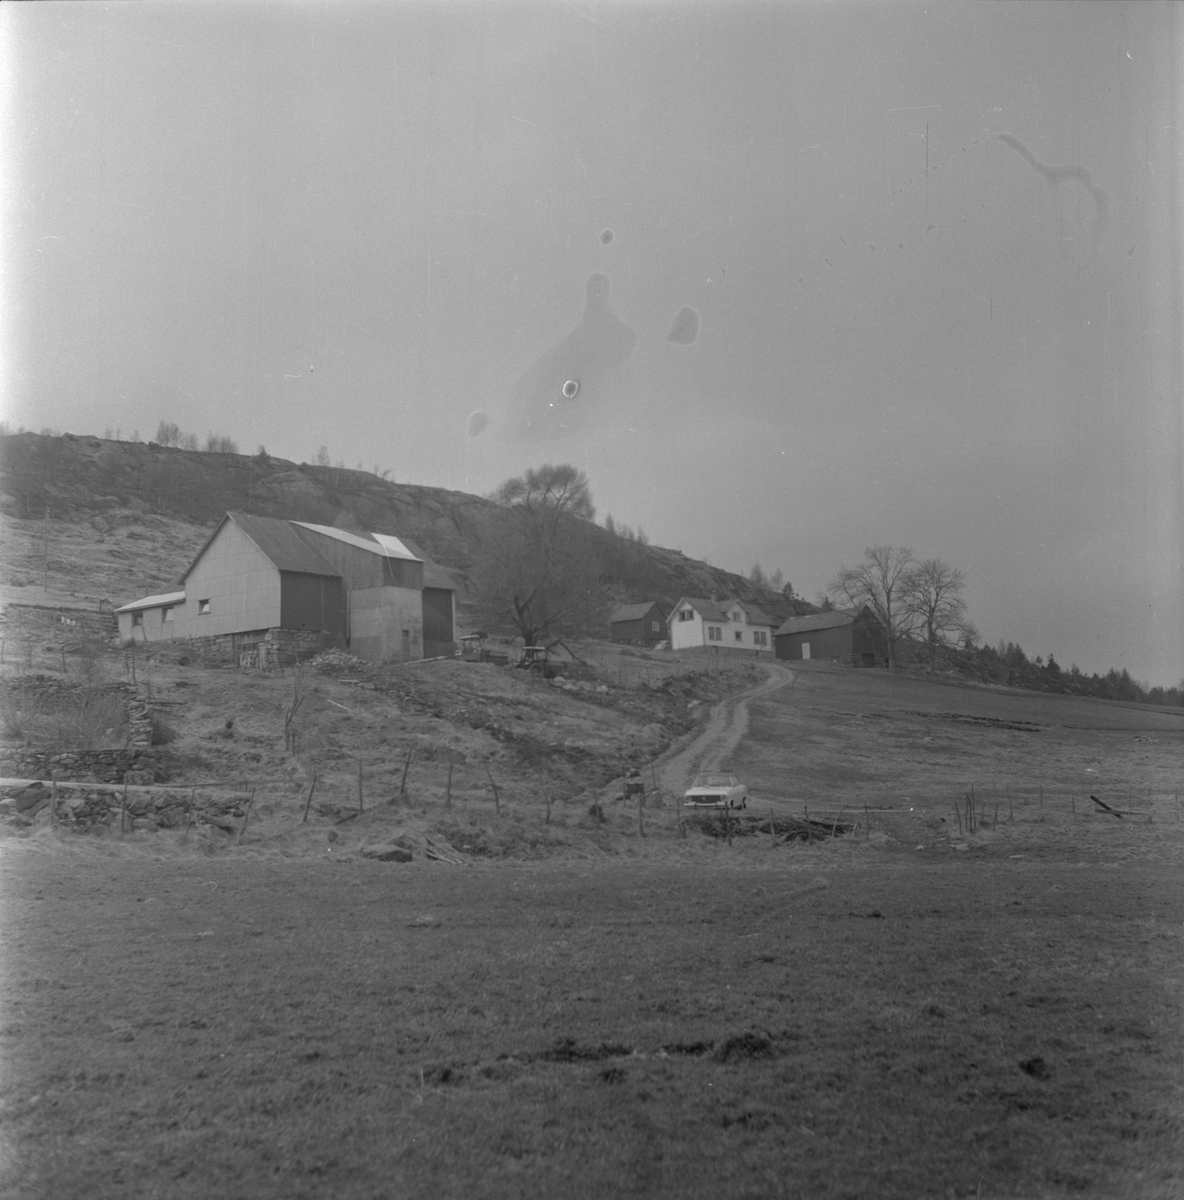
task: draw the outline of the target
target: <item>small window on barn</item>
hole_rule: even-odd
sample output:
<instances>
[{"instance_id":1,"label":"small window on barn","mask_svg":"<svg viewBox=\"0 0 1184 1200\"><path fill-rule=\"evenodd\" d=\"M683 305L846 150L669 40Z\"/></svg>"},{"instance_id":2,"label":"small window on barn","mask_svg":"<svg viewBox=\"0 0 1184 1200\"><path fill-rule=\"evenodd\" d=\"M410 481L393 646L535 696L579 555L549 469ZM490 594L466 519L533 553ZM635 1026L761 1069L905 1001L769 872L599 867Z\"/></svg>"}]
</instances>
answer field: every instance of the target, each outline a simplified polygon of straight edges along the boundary
<instances>
[{"instance_id":1,"label":"small window on barn","mask_svg":"<svg viewBox=\"0 0 1184 1200\"><path fill-rule=\"evenodd\" d=\"M207 598L208 599L199 599L197 611L199 615L208 615L211 611L211 600Z\"/></svg>"},{"instance_id":2,"label":"small window on barn","mask_svg":"<svg viewBox=\"0 0 1184 1200\"><path fill-rule=\"evenodd\" d=\"M655 621L651 623L651 630L655 633L660 632L660 626L659 622Z\"/></svg>"},{"instance_id":3,"label":"small window on barn","mask_svg":"<svg viewBox=\"0 0 1184 1200\"><path fill-rule=\"evenodd\" d=\"M132 626L142 626L143 622L143 611L138 611L132 613Z\"/></svg>"},{"instance_id":4,"label":"small window on barn","mask_svg":"<svg viewBox=\"0 0 1184 1200\"><path fill-rule=\"evenodd\" d=\"M172 622L174 619L173 611L175 606L168 605L162 607L162 622Z\"/></svg>"}]
</instances>

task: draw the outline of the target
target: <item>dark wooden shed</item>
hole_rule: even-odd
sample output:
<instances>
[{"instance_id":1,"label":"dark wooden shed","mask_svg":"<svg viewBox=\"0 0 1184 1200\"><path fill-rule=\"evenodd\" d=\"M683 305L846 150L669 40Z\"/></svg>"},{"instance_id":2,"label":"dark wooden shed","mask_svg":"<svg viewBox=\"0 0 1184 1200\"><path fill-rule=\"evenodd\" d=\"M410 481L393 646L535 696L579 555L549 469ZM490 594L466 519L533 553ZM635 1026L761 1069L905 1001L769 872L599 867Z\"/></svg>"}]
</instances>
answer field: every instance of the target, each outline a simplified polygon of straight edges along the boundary
<instances>
[{"instance_id":1,"label":"dark wooden shed","mask_svg":"<svg viewBox=\"0 0 1184 1200\"><path fill-rule=\"evenodd\" d=\"M612 642L652 645L667 638L666 612L657 601L620 606L613 611L610 623L610 634Z\"/></svg>"},{"instance_id":2,"label":"dark wooden shed","mask_svg":"<svg viewBox=\"0 0 1184 1200\"><path fill-rule=\"evenodd\" d=\"M835 610L789 619L775 632L773 640L776 658L788 660L829 660L870 667L887 665L887 645L882 626L868 607L864 606L860 611Z\"/></svg>"}]
</instances>

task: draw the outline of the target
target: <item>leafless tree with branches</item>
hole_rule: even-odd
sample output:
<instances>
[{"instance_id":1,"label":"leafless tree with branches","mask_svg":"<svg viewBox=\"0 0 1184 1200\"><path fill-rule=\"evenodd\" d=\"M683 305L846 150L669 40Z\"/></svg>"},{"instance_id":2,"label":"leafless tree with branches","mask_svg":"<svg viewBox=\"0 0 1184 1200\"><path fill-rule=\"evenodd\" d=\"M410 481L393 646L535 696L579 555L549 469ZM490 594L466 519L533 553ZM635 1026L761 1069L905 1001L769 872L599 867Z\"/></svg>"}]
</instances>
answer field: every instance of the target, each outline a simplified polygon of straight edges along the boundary
<instances>
[{"instance_id":1,"label":"leafless tree with branches","mask_svg":"<svg viewBox=\"0 0 1184 1200\"><path fill-rule=\"evenodd\" d=\"M895 668L897 644L912 632L915 622L905 604L909 575L917 564L911 548L882 545L866 548L863 562L853 567L842 567L829 586L828 593L857 611L867 605L883 627L887 644L890 670Z\"/></svg>"}]
</instances>

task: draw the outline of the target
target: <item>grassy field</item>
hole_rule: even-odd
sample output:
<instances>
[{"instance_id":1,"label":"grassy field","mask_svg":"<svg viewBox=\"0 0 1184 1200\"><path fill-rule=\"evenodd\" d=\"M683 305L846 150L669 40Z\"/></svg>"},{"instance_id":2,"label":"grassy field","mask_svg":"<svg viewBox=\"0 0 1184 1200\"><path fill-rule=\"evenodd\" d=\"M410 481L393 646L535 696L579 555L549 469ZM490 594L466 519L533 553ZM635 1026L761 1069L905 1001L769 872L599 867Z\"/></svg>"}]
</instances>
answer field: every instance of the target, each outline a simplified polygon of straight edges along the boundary
<instances>
[{"instance_id":1,"label":"grassy field","mask_svg":"<svg viewBox=\"0 0 1184 1200\"><path fill-rule=\"evenodd\" d=\"M874 1198L1179 1197L1184 1180L1181 1146L1182 830L1175 803L1184 733L1181 714L813 667L782 691L752 702L749 731L730 764L752 787L755 810L867 809L872 828L822 845L678 835L667 808L656 812L644 843L621 822L579 843L575 827L547 861L381 864L344 852L286 858L264 843L202 856L168 832L132 839L55 838L43 830L1 842L4 972L0 1018L0 1188L17 1197L225 1197L588 1196ZM988 819L974 835L958 831L952 805L974 784ZM1137 814L1119 820L1085 811L1090 792Z\"/></svg>"}]
</instances>

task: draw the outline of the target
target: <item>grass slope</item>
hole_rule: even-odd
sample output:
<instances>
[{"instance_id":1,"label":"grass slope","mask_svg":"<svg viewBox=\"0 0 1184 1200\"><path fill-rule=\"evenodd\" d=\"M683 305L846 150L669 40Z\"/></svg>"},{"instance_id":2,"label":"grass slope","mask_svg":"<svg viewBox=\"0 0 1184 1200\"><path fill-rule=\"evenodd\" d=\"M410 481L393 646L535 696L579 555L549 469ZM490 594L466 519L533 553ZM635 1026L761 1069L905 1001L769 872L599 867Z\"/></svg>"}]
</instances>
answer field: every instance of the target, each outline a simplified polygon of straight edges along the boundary
<instances>
[{"instance_id":1,"label":"grass slope","mask_svg":"<svg viewBox=\"0 0 1184 1200\"><path fill-rule=\"evenodd\" d=\"M748 836L731 846L693 833L684 841L660 809L644 843L624 825L568 832L551 861L376 864L319 837L317 857L290 857L281 839L205 856L173 834L102 840L33 836L3 841L2 1185L19 1197L614 1196L851 1198L978 1197L1171 1197L1180 1195L1182 829L1166 788L1179 771L1181 733L1170 714L815 668L793 687L752 703L749 735L732 757L758 797L785 808L879 800L871 834L811 847ZM990 789L1008 781L1021 801L970 839L942 826L952 800L973 779ZM1074 814L1066 801L1079 788L1153 793L1139 818Z\"/></svg>"}]
</instances>

